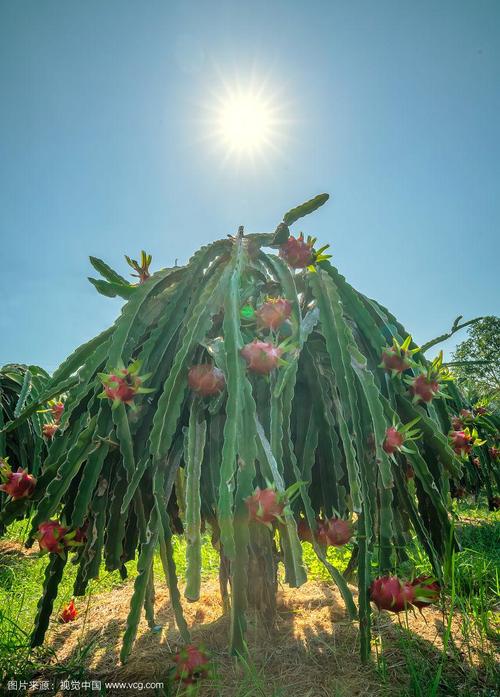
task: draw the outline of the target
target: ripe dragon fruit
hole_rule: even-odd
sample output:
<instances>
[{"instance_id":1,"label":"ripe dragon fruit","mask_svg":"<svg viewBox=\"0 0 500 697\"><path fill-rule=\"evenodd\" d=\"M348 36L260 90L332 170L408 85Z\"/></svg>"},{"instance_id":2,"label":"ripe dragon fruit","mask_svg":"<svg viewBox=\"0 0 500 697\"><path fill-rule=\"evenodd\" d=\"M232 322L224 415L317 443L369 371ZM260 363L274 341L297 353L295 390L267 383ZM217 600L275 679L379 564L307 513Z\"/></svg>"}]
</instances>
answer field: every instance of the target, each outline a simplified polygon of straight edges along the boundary
<instances>
[{"instance_id":1,"label":"ripe dragon fruit","mask_svg":"<svg viewBox=\"0 0 500 697\"><path fill-rule=\"evenodd\" d=\"M277 491L271 488L261 489L257 487L253 495L247 498L245 502L249 513L249 517L250 521L261 523L271 528L271 523L276 520L280 520L284 510L285 504Z\"/></svg>"},{"instance_id":2,"label":"ripe dragon fruit","mask_svg":"<svg viewBox=\"0 0 500 697\"><path fill-rule=\"evenodd\" d=\"M451 421L452 429L456 431L459 431L464 429L464 422L457 416L451 417Z\"/></svg>"},{"instance_id":3,"label":"ripe dragon fruit","mask_svg":"<svg viewBox=\"0 0 500 697\"><path fill-rule=\"evenodd\" d=\"M65 606L60 613L58 618L60 623L67 623L75 620L78 615L78 611L75 606L74 599L71 599L68 605Z\"/></svg>"},{"instance_id":4,"label":"ripe dragon fruit","mask_svg":"<svg viewBox=\"0 0 500 697\"><path fill-rule=\"evenodd\" d=\"M225 388L225 377L223 372L219 369L211 364L199 364L191 367L188 374L188 383L190 388L200 396L205 397L219 394Z\"/></svg>"},{"instance_id":5,"label":"ripe dragon fruit","mask_svg":"<svg viewBox=\"0 0 500 697\"><path fill-rule=\"evenodd\" d=\"M457 431L451 431L448 436L450 444L455 453L461 457L465 457L471 453L473 446L479 446L485 443L485 441L478 438L478 433L476 429L470 430L468 427L463 430Z\"/></svg>"},{"instance_id":6,"label":"ripe dragon fruit","mask_svg":"<svg viewBox=\"0 0 500 697\"><path fill-rule=\"evenodd\" d=\"M31 475L24 469L18 468L17 472L12 472L9 467L8 471L4 469L0 472L1 479L4 479L4 483L0 486L0 490L4 491L8 495L14 500L30 497L34 490L36 485L36 478Z\"/></svg>"},{"instance_id":7,"label":"ripe dragon fruit","mask_svg":"<svg viewBox=\"0 0 500 697\"><path fill-rule=\"evenodd\" d=\"M286 261L293 269L305 268L313 264L314 260L315 260L313 246L314 242L310 237L306 243L301 232L298 238L290 236L284 244L280 248L279 253L280 257Z\"/></svg>"},{"instance_id":8,"label":"ripe dragon fruit","mask_svg":"<svg viewBox=\"0 0 500 697\"><path fill-rule=\"evenodd\" d=\"M51 423L43 424L42 428L43 436L45 436L49 440L53 438L59 427L60 426L56 423Z\"/></svg>"},{"instance_id":9,"label":"ripe dragon fruit","mask_svg":"<svg viewBox=\"0 0 500 697\"><path fill-rule=\"evenodd\" d=\"M434 359L428 368L426 373L422 373L412 378L406 380L409 386L409 391L413 398L414 403L422 402L428 404L432 402L435 397L446 396L442 389L442 383L454 379L449 371L443 364L443 351Z\"/></svg>"},{"instance_id":10,"label":"ripe dragon fruit","mask_svg":"<svg viewBox=\"0 0 500 697\"><path fill-rule=\"evenodd\" d=\"M116 408L122 403L128 405L134 410L136 406L134 401L137 394L149 393L154 390L142 387L142 384L150 377L150 373L142 376L137 375L141 365L140 361L136 361L127 368L122 367L115 370L108 374L98 373L100 379L104 388L103 392L99 394L99 398L106 398L112 401L112 409Z\"/></svg>"},{"instance_id":11,"label":"ripe dragon fruit","mask_svg":"<svg viewBox=\"0 0 500 697\"><path fill-rule=\"evenodd\" d=\"M393 426L387 428L385 438L382 446L384 451L389 455L393 456L395 452L403 451L404 452L412 452L409 448L404 445L407 442L416 440L421 436L421 432L417 429L413 429L413 426L421 419L418 417L404 425L395 423Z\"/></svg>"},{"instance_id":12,"label":"ripe dragon fruit","mask_svg":"<svg viewBox=\"0 0 500 697\"><path fill-rule=\"evenodd\" d=\"M262 341L256 338L253 342L247 344L241 349L240 353L247 363L249 370L258 374L266 375L270 373L278 367L283 351L280 347L268 342Z\"/></svg>"},{"instance_id":13,"label":"ripe dragon fruit","mask_svg":"<svg viewBox=\"0 0 500 697\"><path fill-rule=\"evenodd\" d=\"M65 406L63 402L59 401L60 402L54 402L51 406L50 412L51 412L53 418L55 423L59 424L63 414Z\"/></svg>"},{"instance_id":14,"label":"ripe dragon fruit","mask_svg":"<svg viewBox=\"0 0 500 697\"><path fill-rule=\"evenodd\" d=\"M323 525L322 535L326 538L328 544L332 546L339 547L344 545L349 542L349 541L353 535L352 527L350 522L340 518L332 518L325 521Z\"/></svg>"},{"instance_id":15,"label":"ripe dragon fruit","mask_svg":"<svg viewBox=\"0 0 500 697\"><path fill-rule=\"evenodd\" d=\"M451 446L456 454L463 457L471 452L473 439L471 434L470 434L467 429L462 431L451 431L449 434L449 438Z\"/></svg>"},{"instance_id":16,"label":"ripe dragon fruit","mask_svg":"<svg viewBox=\"0 0 500 697\"><path fill-rule=\"evenodd\" d=\"M482 406L476 406L474 410L476 415L479 416L483 416L488 414L488 410L486 407Z\"/></svg>"},{"instance_id":17,"label":"ripe dragon fruit","mask_svg":"<svg viewBox=\"0 0 500 697\"><path fill-rule=\"evenodd\" d=\"M283 298L270 298L255 312L259 327L266 327L273 330L277 330L291 315L292 307L291 303L287 300Z\"/></svg>"},{"instance_id":18,"label":"ripe dragon fruit","mask_svg":"<svg viewBox=\"0 0 500 697\"><path fill-rule=\"evenodd\" d=\"M209 677L211 672L211 668L208 655L203 649L191 644L180 651L173 659L176 664L174 679L180 681L186 685L192 684L203 678Z\"/></svg>"},{"instance_id":19,"label":"ripe dragon fruit","mask_svg":"<svg viewBox=\"0 0 500 697\"><path fill-rule=\"evenodd\" d=\"M396 427L389 427L386 431L386 436L383 444L383 448L386 453L391 454L399 450L403 444L405 439L404 434L399 432Z\"/></svg>"},{"instance_id":20,"label":"ripe dragon fruit","mask_svg":"<svg viewBox=\"0 0 500 697\"><path fill-rule=\"evenodd\" d=\"M412 584L411 584L414 590L414 599L411 603L416 607L421 609L439 600L440 592L440 585L435 579L427 575L421 575L413 580Z\"/></svg>"},{"instance_id":21,"label":"ripe dragon fruit","mask_svg":"<svg viewBox=\"0 0 500 697\"><path fill-rule=\"evenodd\" d=\"M460 418L465 422L472 422L474 419L474 414L469 410L465 409L461 409L460 414Z\"/></svg>"},{"instance_id":22,"label":"ripe dragon fruit","mask_svg":"<svg viewBox=\"0 0 500 697\"><path fill-rule=\"evenodd\" d=\"M408 336L401 346L395 338L393 338L393 343L391 347L382 351L381 364L378 366L391 373L392 377L400 375L406 370L410 368L414 365L412 358L413 354L419 351L419 348L411 349L409 347L412 341L412 337Z\"/></svg>"},{"instance_id":23,"label":"ripe dragon fruit","mask_svg":"<svg viewBox=\"0 0 500 697\"><path fill-rule=\"evenodd\" d=\"M409 389L410 393L413 397L413 401L416 402L421 401L425 403L430 403L438 393L440 388L439 382L433 379L429 379L427 375L421 374L413 379Z\"/></svg>"},{"instance_id":24,"label":"ripe dragon fruit","mask_svg":"<svg viewBox=\"0 0 500 697\"><path fill-rule=\"evenodd\" d=\"M395 576L386 575L373 580L370 589L370 598L379 610L385 610L396 613L402 612L412 604L415 598L415 591L411 583L401 580Z\"/></svg>"},{"instance_id":25,"label":"ripe dragon fruit","mask_svg":"<svg viewBox=\"0 0 500 697\"><path fill-rule=\"evenodd\" d=\"M39 546L41 551L44 552L62 554L66 548L66 543L65 536L69 531L69 529L63 526L56 520L49 520L39 525L37 535Z\"/></svg>"},{"instance_id":26,"label":"ripe dragon fruit","mask_svg":"<svg viewBox=\"0 0 500 697\"><path fill-rule=\"evenodd\" d=\"M71 531L69 528L62 526L58 520L50 520L42 523L38 526L38 531L35 536L38 540L39 546L42 553L55 553L61 555L68 549L74 547L81 546L86 539L81 530Z\"/></svg>"}]
</instances>

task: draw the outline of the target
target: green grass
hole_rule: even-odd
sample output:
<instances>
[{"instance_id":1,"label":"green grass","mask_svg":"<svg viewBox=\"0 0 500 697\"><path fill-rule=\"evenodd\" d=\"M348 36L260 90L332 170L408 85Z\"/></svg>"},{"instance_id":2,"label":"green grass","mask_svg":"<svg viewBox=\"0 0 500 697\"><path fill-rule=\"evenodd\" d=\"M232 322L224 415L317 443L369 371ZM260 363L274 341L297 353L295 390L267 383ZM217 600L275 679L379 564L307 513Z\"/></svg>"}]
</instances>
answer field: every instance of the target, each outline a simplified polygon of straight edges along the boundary
<instances>
[{"instance_id":1,"label":"green grass","mask_svg":"<svg viewBox=\"0 0 500 697\"><path fill-rule=\"evenodd\" d=\"M493 655L486 643L499 638L494 635L494 617L499 598L500 540L500 516L482 509L471 508L461 503L457 512L467 521L456 526L462 549L454 554L443 620L445 631L446 651L437 652L409 632L402 622L397 639L408 676L408 684L400 697L493 697L498 676ZM29 637L41 590L47 557L34 554L26 556L14 553L3 556L0 565L0 685L8 679L29 680L49 661L54 675L69 675L76 680L89 679L85 670L85 658L93 649L92 645L85 646L74 654L70 664L61 665L46 646L30 652L28 647ZM287 690L281 685L269 685L262 671L249 663L243 671L237 697L281 697ZM87 596L117 590L125 584L118 572L108 572L102 567L99 579L88 584ZM408 549L409 559L403 566L401 573L410 576L430 571L427 559L415 542ZM203 578L213 578L218 572L218 554L211 546L209 536L205 534L202 546ZM54 607L55 614L70 600L77 568L69 562ZM316 557L311 545L304 543L304 560L311 579L329 580L328 573ZM465 672L461 669L464 659L471 659L457 648L458 638L463 647L481 646L482 641L485 648L480 667ZM393 675L387 667L384 644L378 644L375 659L381 685L390 688ZM347 546L339 549L329 548L329 561L342 571L347 566L351 549ZM174 538L175 561L180 579L185 575L185 542L180 538ZM10 525L6 539L22 542L27 532L26 522ZM459 637L451 631L451 616L458 610L462 617ZM158 555L155 559L155 573L158 579L164 575ZM127 564L130 579L135 577L134 561Z\"/></svg>"}]
</instances>

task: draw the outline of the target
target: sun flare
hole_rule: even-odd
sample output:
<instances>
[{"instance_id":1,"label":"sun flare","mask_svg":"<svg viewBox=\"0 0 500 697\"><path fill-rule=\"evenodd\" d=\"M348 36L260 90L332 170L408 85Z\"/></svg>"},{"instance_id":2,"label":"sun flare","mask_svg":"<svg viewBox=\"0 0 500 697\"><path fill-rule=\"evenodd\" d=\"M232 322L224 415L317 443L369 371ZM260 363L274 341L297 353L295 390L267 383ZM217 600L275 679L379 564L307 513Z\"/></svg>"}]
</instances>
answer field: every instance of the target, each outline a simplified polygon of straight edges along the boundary
<instances>
[{"instance_id":1,"label":"sun flare","mask_svg":"<svg viewBox=\"0 0 500 697\"><path fill-rule=\"evenodd\" d=\"M253 151L271 142L274 123L273 113L270 105L257 95L253 94L239 94L230 95L221 103L218 116L218 126L219 134L224 143L231 149L239 151Z\"/></svg>"}]
</instances>

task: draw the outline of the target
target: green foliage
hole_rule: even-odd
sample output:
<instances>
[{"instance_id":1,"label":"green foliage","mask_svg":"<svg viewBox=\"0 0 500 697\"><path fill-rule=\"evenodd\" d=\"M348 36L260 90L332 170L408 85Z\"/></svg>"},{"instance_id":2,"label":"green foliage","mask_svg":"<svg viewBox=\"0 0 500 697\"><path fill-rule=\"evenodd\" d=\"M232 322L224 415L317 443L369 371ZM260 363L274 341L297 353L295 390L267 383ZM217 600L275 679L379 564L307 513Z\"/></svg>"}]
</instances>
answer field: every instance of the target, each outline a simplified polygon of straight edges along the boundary
<instances>
[{"instance_id":1,"label":"green foliage","mask_svg":"<svg viewBox=\"0 0 500 697\"><path fill-rule=\"evenodd\" d=\"M453 355L452 369L457 378L459 385L467 390L472 400L483 399L498 399L500 392L500 317L488 316L483 318L472 326L469 330L467 339L459 343Z\"/></svg>"}]
</instances>

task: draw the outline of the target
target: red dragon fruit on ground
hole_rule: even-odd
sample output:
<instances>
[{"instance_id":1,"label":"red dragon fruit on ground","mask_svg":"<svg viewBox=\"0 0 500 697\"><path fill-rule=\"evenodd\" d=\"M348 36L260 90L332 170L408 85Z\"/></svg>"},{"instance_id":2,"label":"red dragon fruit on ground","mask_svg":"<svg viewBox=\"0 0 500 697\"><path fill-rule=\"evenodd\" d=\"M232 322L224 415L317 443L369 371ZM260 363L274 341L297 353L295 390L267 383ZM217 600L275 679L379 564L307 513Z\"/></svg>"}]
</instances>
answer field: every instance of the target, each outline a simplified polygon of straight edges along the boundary
<instances>
[{"instance_id":1,"label":"red dragon fruit on ground","mask_svg":"<svg viewBox=\"0 0 500 697\"><path fill-rule=\"evenodd\" d=\"M412 604L415 598L415 591L411 583L401 580L396 576L386 575L373 580L370 589L370 598L379 610L385 610L396 613L402 612Z\"/></svg>"},{"instance_id":2,"label":"red dragon fruit on ground","mask_svg":"<svg viewBox=\"0 0 500 697\"><path fill-rule=\"evenodd\" d=\"M173 659L176 664L174 676L174 680L180 681L187 686L195 683L199 680L210 676L211 668L208 655L203 648L199 648L192 643L183 648Z\"/></svg>"},{"instance_id":3,"label":"red dragon fruit on ground","mask_svg":"<svg viewBox=\"0 0 500 697\"><path fill-rule=\"evenodd\" d=\"M8 468L2 468L0 471L0 478L4 483L0 486L0 490L3 491L14 500L30 497L34 490L36 485L36 478L28 473L25 469L18 468L17 472L13 472Z\"/></svg>"},{"instance_id":4,"label":"red dragon fruit on ground","mask_svg":"<svg viewBox=\"0 0 500 697\"><path fill-rule=\"evenodd\" d=\"M223 372L212 364L199 364L191 367L188 374L188 383L190 388L200 396L204 397L217 395L221 393L225 386L225 377Z\"/></svg>"},{"instance_id":5,"label":"red dragon fruit on ground","mask_svg":"<svg viewBox=\"0 0 500 697\"><path fill-rule=\"evenodd\" d=\"M49 423L43 424L42 429L43 436L50 440L53 438L59 427L60 426L56 423L53 422Z\"/></svg>"},{"instance_id":6,"label":"red dragon fruit on ground","mask_svg":"<svg viewBox=\"0 0 500 697\"><path fill-rule=\"evenodd\" d=\"M435 603L439 600L440 594L440 585L435 579L427 575L421 575L413 580L412 585L415 597L412 603L415 607L421 609L426 607L430 604Z\"/></svg>"},{"instance_id":7,"label":"red dragon fruit on ground","mask_svg":"<svg viewBox=\"0 0 500 697\"><path fill-rule=\"evenodd\" d=\"M256 338L253 342L247 344L241 349L240 353L247 363L249 371L264 375L270 373L278 367L284 350L270 342L263 341Z\"/></svg>"},{"instance_id":8,"label":"red dragon fruit on ground","mask_svg":"<svg viewBox=\"0 0 500 697\"><path fill-rule=\"evenodd\" d=\"M261 489L257 487L253 495L246 499L246 504L248 511L250 521L261 523L271 528L272 522L276 520L280 521L285 507L285 502L282 495L272 488Z\"/></svg>"},{"instance_id":9,"label":"red dragon fruit on ground","mask_svg":"<svg viewBox=\"0 0 500 697\"><path fill-rule=\"evenodd\" d=\"M397 340L393 337L393 343L391 347L384 350L382 354L380 367L390 373L392 377L400 375L406 370L410 368L414 365L412 358L413 354L419 351L419 348L409 349L413 337L408 336L400 346Z\"/></svg>"},{"instance_id":10,"label":"red dragon fruit on ground","mask_svg":"<svg viewBox=\"0 0 500 697\"><path fill-rule=\"evenodd\" d=\"M117 408L121 403L126 404L135 410L135 398L137 394L149 393L154 390L142 387L143 383L150 377L150 374L140 376L138 373L141 365L140 361L136 361L127 368L121 367L108 374L102 373L97 373L104 387L103 393L98 394L99 398L106 398L112 401L112 409Z\"/></svg>"},{"instance_id":11,"label":"red dragon fruit on ground","mask_svg":"<svg viewBox=\"0 0 500 697\"><path fill-rule=\"evenodd\" d=\"M291 315L292 311L292 306L290 302L284 298L278 297L280 298L270 298L263 304L259 308L255 313L259 327L263 328L265 327L276 331Z\"/></svg>"},{"instance_id":12,"label":"red dragon fruit on ground","mask_svg":"<svg viewBox=\"0 0 500 697\"><path fill-rule=\"evenodd\" d=\"M72 600L64 607L60 613L58 618L60 623L67 623L75 620L78 615L78 611L75 606L74 599L70 599Z\"/></svg>"}]
</instances>

